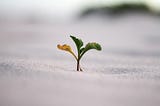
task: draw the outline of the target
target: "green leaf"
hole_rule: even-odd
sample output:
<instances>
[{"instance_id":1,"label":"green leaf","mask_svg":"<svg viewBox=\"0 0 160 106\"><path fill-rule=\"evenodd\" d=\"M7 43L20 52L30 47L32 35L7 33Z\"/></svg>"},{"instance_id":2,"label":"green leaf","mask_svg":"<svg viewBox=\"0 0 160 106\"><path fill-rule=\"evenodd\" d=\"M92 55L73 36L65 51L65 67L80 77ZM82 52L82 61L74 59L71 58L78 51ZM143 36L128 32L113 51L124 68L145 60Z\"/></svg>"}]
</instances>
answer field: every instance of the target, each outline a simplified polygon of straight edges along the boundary
<instances>
[{"instance_id":1,"label":"green leaf","mask_svg":"<svg viewBox=\"0 0 160 106\"><path fill-rule=\"evenodd\" d=\"M73 36L70 36L75 43L77 48L78 54L79 56L80 54L80 50L83 45L83 41L82 40L77 38Z\"/></svg>"},{"instance_id":2,"label":"green leaf","mask_svg":"<svg viewBox=\"0 0 160 106\"><path fill-rule=\"evenodd\" d=\"M101 46L99 46L101 45L95 42L91 42L93 43L88 43L83 50L80 57L82 57L84 54L85 53L89 50L94 49L98 50L98 51L102 50Z\"/></svg>"},{"instance_id":3,"label":"green leaf","mask_svg":"<svg viewBox=\"0 0 160 106\"><path fill-rule=\"evenodd\" d=\"M91 42L93 43L89 43L86 45L84 50L87 51L91 49L95 49L100 51L102 49L100 45L101 44L99 44L95 42Z\"/></svg>"},{"instance_id":4,"label":"green leaf","mask_svg":"<svg viewBox=\"0 0 160 106\"><path fill-rule=\"evenodd\" d=\"M84 47L80 49L80 55L84 50L85 48Z\"/></svg>"}]
</instances>

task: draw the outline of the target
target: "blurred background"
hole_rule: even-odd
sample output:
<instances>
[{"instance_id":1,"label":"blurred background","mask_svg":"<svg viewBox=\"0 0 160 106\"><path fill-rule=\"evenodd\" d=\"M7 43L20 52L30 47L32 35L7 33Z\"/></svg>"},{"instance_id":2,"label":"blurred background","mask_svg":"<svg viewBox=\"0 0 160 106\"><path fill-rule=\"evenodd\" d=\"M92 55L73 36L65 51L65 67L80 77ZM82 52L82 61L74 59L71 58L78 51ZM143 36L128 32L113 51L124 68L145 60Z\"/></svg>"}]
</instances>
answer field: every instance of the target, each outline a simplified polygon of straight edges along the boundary
<instances>
[{"instance_id":1,"label":"blurred background","mask_svg":"<svg viewBox=\"0 0 160 106\"><path fill-rule=\"evenodd\" d=\"M102 45L103 49L102 53L104 57L105 56L113 55L116 56L128 56L151 57L160 57L160 0L0 0L0 48L0 55L3 56L31 57L46 58L50 59L63 57L68 58L62 53L57 50L56 45L60 43L66 43L74 45L69 38L69 35L73 35L84 39L84 42L94 41L98 42Z\"/></svg>"},{"instance_id":2,"label":"blurred background","mask_svg":"<svg viewBox=\"0 0 160 106\"><path fill-rule=\"evenodd\" d=\"M12 23L16 22L23 23L47 23L51 24L58 21L59 22L73 20L79 16L83 16L87 14L98 13L102 13L98 15L112 15L107 13L117 14L119 15L127 11L131 13L134 11L138 11L145 12L149 14L159 14L160 6L160 0L33 0L1 0L0 3L0 21L1 23L5 23L9 22Z\"/></svg>"}]
</instances>

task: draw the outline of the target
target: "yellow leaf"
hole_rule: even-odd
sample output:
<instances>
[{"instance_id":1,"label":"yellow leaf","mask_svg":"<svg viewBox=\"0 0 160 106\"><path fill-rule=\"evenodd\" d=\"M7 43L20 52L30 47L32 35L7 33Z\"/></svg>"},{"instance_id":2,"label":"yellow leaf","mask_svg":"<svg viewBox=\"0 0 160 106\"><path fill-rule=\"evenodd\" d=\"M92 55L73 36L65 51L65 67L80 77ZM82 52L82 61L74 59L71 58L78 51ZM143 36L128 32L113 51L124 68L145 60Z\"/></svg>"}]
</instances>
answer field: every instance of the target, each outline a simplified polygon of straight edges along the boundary
<instances>
[{"instance_id":1,"label":"yellow leaf","mask_svg":"<svg viewBox=\"0 0 160 106\"><path fill-rule=\"evenodd\" d=\"M66 44L62 45L57 45L57 48L61 50L65 50L66 51L71 52L72 50L70 46Z\"/></svg>"},{"instance_id":2,"label":"yellow leaf","mask_svg":"<svg viewBox=\"0 0 160 106\"><path fill-rule=\"evenodd\" d=\"M57 47L58 49L70 52L75 58L77 61L77 58L75 54L73 52L70 46L66 44L62 45L58 44Z\"/></svg>"}]
</instances>

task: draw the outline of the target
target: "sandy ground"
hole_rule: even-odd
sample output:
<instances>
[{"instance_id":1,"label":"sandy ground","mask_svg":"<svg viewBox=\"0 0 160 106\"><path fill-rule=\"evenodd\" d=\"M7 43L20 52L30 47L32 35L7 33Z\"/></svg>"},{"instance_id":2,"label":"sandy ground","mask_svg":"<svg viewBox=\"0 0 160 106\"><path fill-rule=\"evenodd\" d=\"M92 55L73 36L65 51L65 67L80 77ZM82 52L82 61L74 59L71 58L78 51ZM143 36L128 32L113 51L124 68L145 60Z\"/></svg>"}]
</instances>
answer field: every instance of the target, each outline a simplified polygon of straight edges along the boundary
<instances>
[{"instance_id":1,"label":"sandy ground","mask_svg":"<svg viewBox=\"0 0 160 106\"><path fill-rule=\"evenodd\" d=\"M158 18L149 16L139 16L135 15L133 16L120 17L119 19L98 19L88 19L65 24L44 25L40 24L33 24L1 23L0 26L0 106L108 106L160 106L160 36L160 21ZM81 65L85 72L75 72L75 60L68 54L61 51L57 50L56 45L66 43L76 47L69 37L70 34L74 35L83 39L84 42L93 41L99 42L102 46L103 50L101 52L93 51L88 52L81 61Z\"/></svg>"}]
</instances>

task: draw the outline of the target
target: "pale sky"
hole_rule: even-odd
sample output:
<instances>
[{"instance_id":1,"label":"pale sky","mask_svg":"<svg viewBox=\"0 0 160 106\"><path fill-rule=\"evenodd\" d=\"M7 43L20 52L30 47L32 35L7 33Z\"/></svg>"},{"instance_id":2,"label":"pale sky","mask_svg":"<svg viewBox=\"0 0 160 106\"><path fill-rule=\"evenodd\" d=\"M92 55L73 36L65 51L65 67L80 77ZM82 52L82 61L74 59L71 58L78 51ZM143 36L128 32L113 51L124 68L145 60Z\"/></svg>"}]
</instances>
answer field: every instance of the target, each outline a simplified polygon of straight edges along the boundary
<instances>
[{"instance_id":1,"label":"pale sky","mask_svg":"<svg viewBox=\"0 0 160 106\"><path fill-rule=\"evenodd\" d=\"M128 2L143 2L145 3L151 7L151 9L156 10L160 9L160 0L0 0L0 11L4 11L3 10L10 12L10 11L19 12L29 11L37 13L36 12L48 13L49 15L50 13L58 16L72 15L72 14L77 12L82 9L88 6L95 5L95 6L104 5L109 5L115 3L119 3L123 1Z\"/></svg>"}]
</instances>

